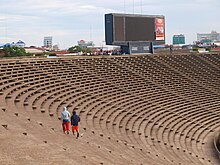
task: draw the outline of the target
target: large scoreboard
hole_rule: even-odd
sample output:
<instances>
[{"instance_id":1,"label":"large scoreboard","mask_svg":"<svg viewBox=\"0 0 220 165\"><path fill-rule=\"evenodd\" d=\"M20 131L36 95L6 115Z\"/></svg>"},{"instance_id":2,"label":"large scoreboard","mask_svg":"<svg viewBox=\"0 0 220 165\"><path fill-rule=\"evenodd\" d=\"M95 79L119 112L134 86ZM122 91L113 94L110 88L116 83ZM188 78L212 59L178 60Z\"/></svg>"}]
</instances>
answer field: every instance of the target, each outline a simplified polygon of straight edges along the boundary
<instances>
[{"instance_id":1,"label":"large scoreboard","mask_svg":"<svg viewBox=\"0 0 220 165\"><path fill-rule=\"evenodd\" d=\"M124 45L130 42L152 42L155 44L164 44L165 42L165 20L164 16L160 15L145 15L129 14L112 13L108 14L105 14L105 36L106 44L109 45Z\"/></svg>"}]
</instances>

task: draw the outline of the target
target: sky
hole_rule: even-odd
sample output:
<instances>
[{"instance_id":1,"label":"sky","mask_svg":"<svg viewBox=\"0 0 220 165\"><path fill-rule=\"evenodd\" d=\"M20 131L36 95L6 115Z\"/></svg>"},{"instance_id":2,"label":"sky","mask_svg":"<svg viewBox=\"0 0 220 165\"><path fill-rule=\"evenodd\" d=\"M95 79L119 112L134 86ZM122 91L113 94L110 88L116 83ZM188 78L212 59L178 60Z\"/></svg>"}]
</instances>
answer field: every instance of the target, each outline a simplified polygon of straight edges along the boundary
<instances>
[{"instance_id":1,"label":"sky","mask_svg":"<svg viewBox=\"0 0 220 165\"><path fill-rule=\"evenodd\" d=\"M186 43L189 44L196 40L197 40L197 33L209 33L213 30L220 32L220 23L219 19L220 11L220 0L185 0L183 1L171 0L92 0L0 0L0 43L9 43L21 40L25 42L27 46L42 46L44 36L53 36L53 45L57 44L61 49L65 49L77 44L78 40L94 41L96 46L101 46L105 45L104 19L104 15L108 13L121 13L132 14L155 15L165 15L165 23L166 43L172 43L172 36L175 34L184 34L186 38Z\"/></svg>"}]
</instances>

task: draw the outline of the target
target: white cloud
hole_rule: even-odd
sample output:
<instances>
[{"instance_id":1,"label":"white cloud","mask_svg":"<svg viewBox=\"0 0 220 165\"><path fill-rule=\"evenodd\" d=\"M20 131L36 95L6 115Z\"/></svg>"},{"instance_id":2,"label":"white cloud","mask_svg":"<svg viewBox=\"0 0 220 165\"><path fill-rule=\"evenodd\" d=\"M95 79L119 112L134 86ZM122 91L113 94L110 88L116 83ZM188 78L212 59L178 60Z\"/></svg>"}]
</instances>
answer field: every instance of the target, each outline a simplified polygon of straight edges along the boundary
<instances>
[{"instance_id":1,"label":"white cloud","mask_svg":"<svg viewBox=\"0 0 220 165\"><path fill-rule=\"evenodd\" d=\"M42 0L35 1L29 0L24 0L22 1L16 1L16 5L12 5L11 7L9 2L8 5L9 6L15 11L18 11L25 14L30 13L28 12L41 15L46 14L48 14L44 16L56 15L71 14L79 15L82 15L90 13L97 13L104 12L109 10L111 10L105 7L92 5L94 4L92 3L84 2L76 0L75 1L65 0L46 0L48 1Z\"/></svg>"},{"instance_id":2,"label":"white cloud","mask_svg":"<svg viewBox=\"0 0 220 165\"><path fill-rule=\"evenodd\" d=\"M1 16L0 14L0 21L4 21L8 18L5 16Z\"/></svg>"}]
</instances>

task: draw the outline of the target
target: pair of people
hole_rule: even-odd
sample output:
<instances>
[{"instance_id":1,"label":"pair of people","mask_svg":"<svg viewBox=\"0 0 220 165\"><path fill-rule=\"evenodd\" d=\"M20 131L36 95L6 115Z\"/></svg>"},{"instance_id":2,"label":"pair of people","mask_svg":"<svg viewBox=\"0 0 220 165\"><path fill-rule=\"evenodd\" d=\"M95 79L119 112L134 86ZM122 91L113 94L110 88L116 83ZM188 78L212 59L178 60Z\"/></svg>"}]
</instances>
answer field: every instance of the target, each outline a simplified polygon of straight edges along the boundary
<instances>
[{"instance_id":1,"label":"pair of people","mask_svg":"<svg viewBox=\"0 0 220 165\"><path fill-rule=\"evenodd\" d=\"M75 109L73 110L72 115L72 117L66 107L65 108L64 106L63 111L61 114L61 118L63 130L63 132L69 134L70 130L70 121L71 123L73 136L76 130L77 133L77 138L79 137L78 124L80 122L80 118L76 113Z\"/></svg>"}]
</instances>

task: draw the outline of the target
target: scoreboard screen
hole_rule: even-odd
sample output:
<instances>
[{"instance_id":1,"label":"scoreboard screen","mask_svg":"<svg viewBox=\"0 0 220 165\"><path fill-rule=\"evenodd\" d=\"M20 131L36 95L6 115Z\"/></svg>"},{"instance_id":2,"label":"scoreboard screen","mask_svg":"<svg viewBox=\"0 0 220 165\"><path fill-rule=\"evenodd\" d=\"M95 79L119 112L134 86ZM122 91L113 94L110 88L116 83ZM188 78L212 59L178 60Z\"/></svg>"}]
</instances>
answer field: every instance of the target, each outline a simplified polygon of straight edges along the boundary
<instances>
[{"instance_id":1,"label":"scoreboard screen","mask_svg":"<svg viewBox=\"0 0 220 165\"><path fill-rule=\"evenodd\" d=\"M105 34L106 44L111 45L123 45L123 43L125 43L135 41L148 41L152 42L153 41L163 43L165 43L165 39L164 16L155 16L145 15L123 14L115 14L111 13L109 14L105 14Z\"/></svg>"}]
</instances>

